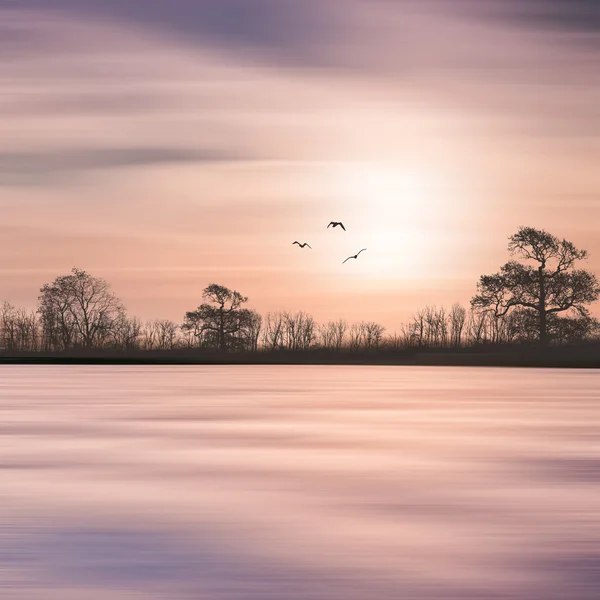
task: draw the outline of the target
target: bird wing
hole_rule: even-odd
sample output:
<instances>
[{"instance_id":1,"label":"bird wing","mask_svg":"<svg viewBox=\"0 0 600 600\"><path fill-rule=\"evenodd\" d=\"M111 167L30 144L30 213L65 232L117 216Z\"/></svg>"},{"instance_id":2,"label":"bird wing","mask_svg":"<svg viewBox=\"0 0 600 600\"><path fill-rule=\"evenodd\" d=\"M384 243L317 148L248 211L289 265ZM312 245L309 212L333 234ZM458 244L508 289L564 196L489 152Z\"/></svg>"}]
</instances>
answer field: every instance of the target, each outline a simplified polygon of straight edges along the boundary
<instances>
[{"instance_id":1,"label":"bird wing","mask_svg":"<svg viewBox=\"0 0 600 600\"><path fill-rule=\"evenodd\" d=\"M335 226L334 222L330 222L328 226L326 227L328 228L333 225Z\"/></svg>"},{"instance_id":2,"label":"bird wing","mask_svg":"<svg viewBox=\"0 0 600 600\"><path fill-rule=\"evenodd\" d=\"M343 264L348 260L352 258L356 258L353 256L351 256L347 258L343 261L342 265Z\"/></svg>"},{"instance_id":3,"label":"bird wing","mask_svg":"<svg viewBox=\"0 0 600 600\"><path fill-rule=\"evenodd\" d=\"M345 232L346 230L344 224L340 222L339 224L342 228Z\"/></svg>"},{"instance_id":4,"label":"bird wing","mask_svg":"<svg viewBox=\"0 0 600 600\"><path fill-rule=\"evenodd\" d=\"M299 245L300 245L299 242L295 241L295 243L294 241L292 245L298 244Z\"/></svg>"},{"instance_id":5,"label":"bird wing","mask_svg":"<svg viewBox=\"0 0 600 600\"><path fill-rule=\"evenodd\" d=\"M357 256L362 252L366 250L366 248L362 249L358 252L356 256Z\"/></svg>"},{"instance_id":6,"label":"bird wing","mask_svg":"<svg viewBox=\"0 0 600 600\"><path fill-rule=\"evenodd\" d=\"M307 243L306 242L306 246L307 246L311 249L313 248Z\"/></svg>"}]
</instances>

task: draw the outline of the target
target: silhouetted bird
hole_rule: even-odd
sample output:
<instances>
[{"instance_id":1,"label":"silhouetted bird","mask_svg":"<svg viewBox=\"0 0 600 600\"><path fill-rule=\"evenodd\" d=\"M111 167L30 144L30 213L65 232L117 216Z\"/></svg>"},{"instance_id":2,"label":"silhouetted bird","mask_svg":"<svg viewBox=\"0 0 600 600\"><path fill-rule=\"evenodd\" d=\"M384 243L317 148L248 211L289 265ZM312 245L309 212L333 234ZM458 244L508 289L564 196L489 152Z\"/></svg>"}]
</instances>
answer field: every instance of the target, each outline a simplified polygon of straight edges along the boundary
<instances>
[{"instance_id":1,"label":"silhouetted bird","mask_svg":"<svg viewBox=\"0 0 600 600\"><path fill-rule=\"evenodd\" d=\"M308 248L312 249L310 245L307 243L302 243L302 244L297 241L293 242L293 244L295 244L299 245L300 248L305 248L303 247L308 246Z\"/></svg>"},{"instance_id":2,"label":"silhouetted bird","mask_svg":"<svg viewBox=\"0 0 600 600\"><path fill-rule=\"evenodd\" d=\"M341 222L335 222L331 221L327 227L328 228L331 226L335 227L340 226L345 232L346 230L344 224Z\"/></svg>"},{"instance_id":3,"label":"silhouetted bird","mask_svg":"<svg viewBox=\"0 0 600 600\"><path fill-rule=\"evenodd\" d=\"M366 250L366 248L363 248L365 249L361 249L356 255L351 256L344 260L342 264L344 264L346 261L352 259L350 258L357 259L360 253Z\"/></svg>"}]
</instances>

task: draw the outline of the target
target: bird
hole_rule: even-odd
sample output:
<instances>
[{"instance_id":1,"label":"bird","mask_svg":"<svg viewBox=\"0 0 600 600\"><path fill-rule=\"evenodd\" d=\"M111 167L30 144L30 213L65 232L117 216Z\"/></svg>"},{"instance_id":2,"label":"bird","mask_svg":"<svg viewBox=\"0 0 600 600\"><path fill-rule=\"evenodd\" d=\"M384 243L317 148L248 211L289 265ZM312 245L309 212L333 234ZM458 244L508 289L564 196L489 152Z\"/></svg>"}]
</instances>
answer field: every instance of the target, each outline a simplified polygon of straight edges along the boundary
<instances>
[{"instance_id":1,"label":"bird","mask_svg":"<svg viewBox=\"0 0 600 600\"><path fill-rule=\"evenodd\" d=\"M328 228L331 226L335 227L340 226L345 232L346 230L344 224L341 222L337 222L331 221L327 227Z\"/></svg>"},{"instance_id":2,"label":"bird","mask_svg":"<svg viewBox=\"0 0 600 600\"><path fill-rule=\"evenodd\" d=\"M305 248L303 247L308 246L308 248L312 249L312 247L307 243L306 242L301 244L297 241L295 241L294 240L293 245L295 244L299 245L300 248Z\"/></svg>"},{"instance_id":3,"label":"bird","mask_svg":"<svg viewBox=\"0 0 600 600\"><path fill-rule=\"evenodd\" d=\"M363 249L361 249L356 255L350 256L344 260L342 264L344 264L346 261L352 259L350 258L357 259L360 253L366 250L366 248Z\"/></svg>"}]
</instances>

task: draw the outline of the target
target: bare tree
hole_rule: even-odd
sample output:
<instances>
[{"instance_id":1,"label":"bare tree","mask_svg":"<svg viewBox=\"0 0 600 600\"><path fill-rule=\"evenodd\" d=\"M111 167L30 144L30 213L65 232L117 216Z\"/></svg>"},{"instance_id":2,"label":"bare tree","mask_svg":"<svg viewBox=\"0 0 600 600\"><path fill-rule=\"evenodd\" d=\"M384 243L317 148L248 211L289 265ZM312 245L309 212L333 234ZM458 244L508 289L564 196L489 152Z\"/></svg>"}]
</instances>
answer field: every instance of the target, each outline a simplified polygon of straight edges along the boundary
<instances>
[{"instance_id":1,"label":"bare tree","mask_svg":"<svg viewBox=\"0 0 600 600\"><path fill-rule=\"evenodd\" d=\"M413 319L407 323L402 324L400 332L401 341L401 345L406 348L411 348L417 346L417 336L415 331L414 322L414 316Z\"/></svg>"},{"instance_id":2,"label":"bare tree","mask_svg":"<svg viewBox=\"0 0 600 600\"><path fill-rule=\"evenodd\" d=\"M191 334L189 338L184 335L181 341L178 336L180 328L177 324L170 320L164 319L156 319L145 323L141 330L141 346L146 350L171 350L178 346L180 340L183 346L192 347L197 343L197 339Z\"/></svg>"},{"instance_id":3,"label":"bare tree","mask_svg":"<svg viewBox=\"0 0 600 600\"><path fill-rule=\"evenodd\" d=\"M364 322L361 324L362 332L362 342L363 346L367 351L376 350L380 347L384 332L385 332L385 327L375 322Z\"/></svg>"},{"instance_id":4,"label":"bare tree","mask_svg":"<svg viewBox=\"0 0 600 600\"><path fill-rule=\"evenodd\" d=\"M172 350L176 345L177 341L178 325L170 320L164 319L155 321L156 339L156 347L160 350Z\"/></svg>"},{"instance_id":5,"label":"bare tree","mask_svg":"<svg viewBox=\"0 0 600 600\"><path fill-rule=\"evenodd\" d=\"M479 345L488 341L487 329L488 315L486 312L478 311L470 311L467 323L467 335L470 345Z\"/></svg>"},{"instance_id":6,"label":"bare tree","mask_svg":"<svg viewBox=\"0 0 600 600\"><path fill-rule=\"evenodd\" d=\"M414 341L415 346L422 347L427 345L427 340L426 329L427 331L426 319L427 315L425 310L419 310L413 318L411 329L412 331L411 336Z\"/></svg>"},{"instance_id":7,"label":"bare tree","mask_svg":"<svg viewBox=\"0 0 600 600\"><path fill-rule=\"evenodd\" d=\"M349 346L352 351L358 351L362 346L364 332L364 328L363 323L353 323L349 329Z\"/></svg>"},{"instance_id":8,"label":"bare tree","mask_svg":"<svg viewBox=\"0 0 600 600\"><path fill-rule=\"evenodd\" d=\"M248 317L247 325L245 329L246 335L246 349L252 352L256 352L258 350L259 342L262 326L262 317L257 311L250 311Z\"/></svg>"},{"instance_id":9,"label":"bare tree","mask_svg":"<svg viewBox=\"0 0 600 600\"><path fill-rule=\"evenodd\" d=\"M18 309L6 301L0 309L0 346L8 350L19 351L34 351L39 349L39 325L36 313L27 311L23 309Z\"/></svg>"},{"instance_id":10,"label":"bare tree","mask_svg":"<svg viewBox=\"0 0 600 600\"><path fill-rule=\"evenodd\" d=\"M348 327L347 321L343 319L339 319L333 322L333 348L339 351L343 348Z\"/></svg>"},{"instance_id":11,"label":"bare tree","mask_svg":"<svg viewBox=\"0 0 600 600\"><path fill-rule=\"evenodd\" d=\"M142 340L141 345L144 350L153 350L157 348L158 342L158 329L156 320L151 320L153 321L148 321L143 325L141 334Z\"/></svg>"},{"instance_id":12,"label":"bare tree","mask_svg":"<svg viewBox=\"0 0 600 600\"><path fill-rule=\"evenodd\" d=\"M114 343L116 347L125 350L139 349L141 344L141 339L143 327L141 322L137 317L130 318L125 315L122 315L121 319L116 323L113 334L114 338Z\"/></svg>"},{"instance_id":13,"label":"bare tree","mask_svg":"<svg viewBox=\"0 0 600 600\"><path fill-rule=\"evenodd\" d=\"M461 346L463 331L466 321L466 316L467 312L465 308L458 303L454 303L451 308L449 319L450 321L450 342L452 346L457 347Z\"/></svg>"},{"instance_id":14,"label":"bare tree","mask_svg":"<svg viewBox=\"0 0 600 600\"><path fill-rule=\"evenodd\" d=\"M399 350L406 346L405 341L405 337L403 333L394 332L387 335L382 345L391 350Z\"/></svg>"},{"instance_id":15,"label":"bare tree","mask_svg":"<svg viewBox=\"0 0 600 600\"><path fill-rule=\"evenodd\" d=\"M347 322L343 319L336 320L332 320L318 327L318 333L319 345L324 348L333 349L338 351L343 348L348 327Z\"/></svg>"},{"instance_id":16,"label":"bare tree","mask_svg":"<svg viewBox=\"0 0 600 600\"><path fill-rule=\"evenodd\" d=\"M0 314L0 331L1 335L0 346L9 350L18 350L18 337L16 321L16 310L14 306L8 302L4 302Z\"/></svg>"},{"instance_id":17,"label":"bare tree","mask_svg":"<svg viewBox=\"0 0 600 600\"><path fill-rule=\"evenodd\" d=\"M179 334L180 345L184 348L188 348L189 349L193 348L197 346L199 342L198 338L193 331L185 330L180 327Z\"/></svg>"},{"instance_id":18,"label":"bare tree","mask_svg":"<svg viewBox=\"0 0 600 600\"><path fill-rule=\"evenodd\" d=\"M35 351L39 350L40 330L36 311L27 311L24 309L19 309L17 312L17 326L19 334L21 349L26 350Z\"/></svg>"},{"instance_id":19,"label":"bare tree","mask_svg":"<svg viewBox=\"0 0 600 600\"><path fill-rule=\"evenodd\" d=\"M266 350L275 350L283 347L284 343L284 335L283 314L279 313L267 313L262 330L262 347Z\"/></svg>"},{"instance_id":20,"label":"bare tree","mask_svg":"<svg viewBox=\"0 0 600 600\"><path fill-rule=\"evenodd\" d=\"M444 307L441 307L437 313L437 323L438 341L438 345L442 347L447 347L449 340L448 316Z\"/></svg>"},{"instance_id":21,"label":"bare tree","mask_svg":"<svg viewBox=\"0 0 600 600\"><path fill-rule=\"evenodd\" d=\"M39 307L46 344L52 349L69 348L80 346L87 348L101 347L114 332L115 328L124 314L124 309L119 299L111 292L109 284L102 278L94 277L85 271L74 268L69 275L60 276L50 284L46 284L40 289Z\"/></svg>"},{"instance_id":22,"label":"bare tree","mask_svg":"<svg viewBox=\"0 0 600 600\"><path fill-rule=\"evenodd\" d=\"M332 349L334 345L333 339L334 335L334 331L333 322L329 322L318 326L318 343L321 348Z\"/></svg>"},{"instance_id":23,"label":"bare tree","mask_svg":"<svg viewBox=\"0 0 600 600\"><path fill-rule=\"evenodd\" d=\"M316 323L312 315L304 313L304 317L301 323L300 334L300 348L303 350L309 349L314 346L316 331Z\"/></svg>"},{"instance_id":24,"label":"bare tree","mask_svg":"<svg viewBox=\"0 0 600 600\"><path fill-rule=\"evenodd\" d=\"M288 350L304 350L308 349L314 344L316 332L316 324L314 318L308 314L301 311L295 313L283 312L283 327L284 333L283 337L285 346Z\"/></svg>"}]
</instances>

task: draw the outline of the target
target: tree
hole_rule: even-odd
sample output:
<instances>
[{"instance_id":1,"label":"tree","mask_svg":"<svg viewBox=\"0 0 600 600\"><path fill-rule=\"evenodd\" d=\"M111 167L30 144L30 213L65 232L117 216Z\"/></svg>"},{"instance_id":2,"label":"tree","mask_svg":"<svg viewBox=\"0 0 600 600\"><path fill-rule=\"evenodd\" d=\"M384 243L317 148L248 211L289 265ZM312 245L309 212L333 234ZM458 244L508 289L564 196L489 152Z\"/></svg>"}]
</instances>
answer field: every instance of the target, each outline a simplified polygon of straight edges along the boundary
<instances>
[{"instance_id":1,"label":"tree","mask_svg":"<svg viewBox=\"0 0 600 600\"><path fill-rule=\"evenodd\" d=\"M40 290L39 307L45 344L48 349L66 349L78 346L89 348L100 347L114 332L124 314L124 309L119 299L111 292L109 284L102 278L94 277L82 269L73 268L69 275L59 276L52 283L44 285Z\"/></svg>"},{"instance_id":2,"label":"tree","mask_svg":"<svg viewBox=\"0 0 600 600\"><path fill-rule=\"evenodd\" d=\"M375 322L362 323L363 335L363 343L366 350L377 350L381 344L385 330L385 327Z\"/></svg>"},{"instance_id":3,"label":"tree","mask_svg":"<svg viewBox=\"0 0 600 600\"><path fill-rule=\"evenodd\" d=\"M135 350L139 349L143 326L141 321L137 317L130 318L123 314L116 324L113 334L114 346L117 348L124 350Z\"/></svg>"},{"instance_id":4,"label":"tree","mask_svg":"<svg viewBox=\"0 0 600 600\"><path fill-rule=\"evenodd\" d=\"M341 350L344 344L345 337L348 326L347 321L343 319L337 319L333 324L333 341L334 347L337 351Z\"/></svg>"},{"instance_id":5,"label":"tree","mask_svg":"<svg viewBox=\"0 0 600 600\"><path fill-rule=\"evenodd\" d=\"M409 330L406 334L408 338L411 346L418 346L419 348L425 345L426 315L426 310L420 309L413 318L411 323L409 326Z\"/></svg>"},{"instance_id":6,"label":"tree","mask_svg":"<svg viewBox=\"0 0 600 600\"><path fill-rule=\"evenodd\" d=\"M265 350L275 350L283 347L284 326L282 313L276 312L278 313L267 313L262 331L262 345Z\"/></svg>"},{"instance_id":7,"label":"tree","mask_svg":"<svg viewBox=\"0 0 600 600\"><path fill-rule=\"evenodd\" d=\"M28 312L23 309L18 309L8 302L5 302L0 308L0 348L17 351L22 351L26 350L33 351L38 349L39 327L37 316L35 312Z\"/></svg>"},{"instance_id":8,"label":"tree","mask_svg":"<svg viewBox=\"0 0 600 600\"><path fill-rule=\"evenodd\" d=\"M162 319L154 320L153 326L154 330L154 343L157 350L171 350L176 346L177 340L178 325L170 320Z\"/></svg>"},{"instance_id":9,"label":"tree","mask_svg":"<svg viewBox=\"0 0 600 600\"><path fill-rule=\"evenodd\" d=\"M349 329L349 346L352 351L359 351L361 347L362 343L363 333L363 323L353 323Z\"/></svg>"},{"instance_id":10,"label":"tree","mask_svg":"<svg viewBox=\"0 0 600 600\"><path fill-rule=\"evenodd\" d=\"M316 333L316 324L314 318L308 314L301 311L295 313L283 312L283 336L285 347L289 350L296 351L310 349L314 342Z\"/></svg>"},{"instance_id":11,"label":"tree","mask_svg":"<svg viewBox=\"0 0 600 600\"><path fill-rule=\"evenodd\" d=\"M244 349L248 343L248 340L253 340L257 325L255 312L241 307L249 300L238 292L217 284L211 284L203 290L204 302L194 311L186 313L184 322L181 328L183 332L192 332L201 346L217 349L221 352Z\"/></svg>"},{"instance_id":12,"label":"tree","mask_svg":"<svg viewBox=\"0 0 600 600\"><path fill-rule=\"evenodd\" d=\"M246 325L244 329L246 350L253 352L258 351L259 345L259 340L262 328L262 316L257 312L250 309L247 319Z\"/></svg>"},{"instance_id":13,"label":"tree","mask_svg":"<svg viewBox=\"0 0 600 600\"><path fill-rule=\"evenodd\" d=\"M578 315L571 318L560 317L556 314L549 314L547 321L548 338L559 344L569 344L582 342L597 335L600 330L600 324L598 320L588 315L584 316ZM534 312L527 309L518 309L508 315L514 341L527 342L535 341L538 336L538 323Z\"/></svg>"},{"instance_id":14,"label":"tree","mask_svg":"<svg viewBox=\"0 0 600 600\"><path fill-rule=\"evenodd\" d=\"M330 349L333 347L333 334L334 336L333 322L330 321L326 324L322 324L318 326L318 343L321 348Z\"/></svg>"},{"instance_id":15,"label":"tree","mask_svg":"<svg viewBox=\"0 0 600 600\"><path fill-rule=\"evenodd\" d=\"M469 316L466 326L467 332L468 343L474 346L487 342L487 326L490 314L482 310L471 310Z\"/></svg>"},{"instance_id":16,"label":"tree","mask_svg":"<svg viewBox=\"0 0 600 600\"><path fill-rule=\"evenodd\" d=\"M354 351L367 350L365 351L377 350L381 345L385 328L381 325L375 322L368 322L362 321L357 323L353 323L349 330L349 348Z\"/></svg>"},{"instance_id":17,"label":"tree","mask_svg":"<svg viewBox=\"0 0 600 600\"><path fill-rule=\"evenodd\" d=\"M318 329L319 343L322 348L333 349L339 352L342 348L344 343L345 336L348 326L347 322L343 319L338 319L319 326Z\"/></svg>"},{"instance_id":18,"label":"tree","mask_svg":"<svg viewBox=\"0 0 600 600\"><path fill-rule=\"evenodd\" d=\"M458 303L454 303L452 306L449 317L450 321L450 337L452 346L456 347L460 347L466 320L466 309Z\"/></svg>"},{"instance_id":19,"label":"tree","mask_svg":"<svg viewBox=\"0 0 600 600\"><path fill-rule=\"evenodd\" d=\"M536 316L538 338L542 345L548 342L548 320L559 313L576 314L583 318L589 316L586 306L598 300L600 293L600 286L594 274L576 267L576 262L587 259L587 252L576 248L573 244L565 239L561 240L547 232L529 227L521 227L518 232L510 237L508 248L512 255L529 262L523 263L513 259L500 268L500 272L490 275L482 275L477 287L478 293L471 302L473 308L493 313L497 317L501 317L518 308L529 310Z\"/></svg>"}]
</instances>

